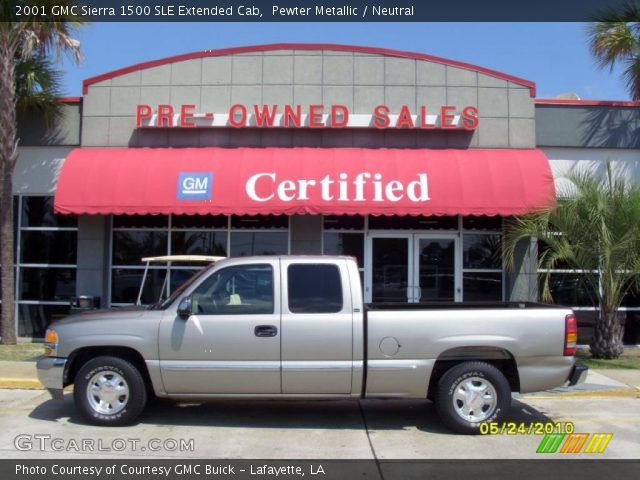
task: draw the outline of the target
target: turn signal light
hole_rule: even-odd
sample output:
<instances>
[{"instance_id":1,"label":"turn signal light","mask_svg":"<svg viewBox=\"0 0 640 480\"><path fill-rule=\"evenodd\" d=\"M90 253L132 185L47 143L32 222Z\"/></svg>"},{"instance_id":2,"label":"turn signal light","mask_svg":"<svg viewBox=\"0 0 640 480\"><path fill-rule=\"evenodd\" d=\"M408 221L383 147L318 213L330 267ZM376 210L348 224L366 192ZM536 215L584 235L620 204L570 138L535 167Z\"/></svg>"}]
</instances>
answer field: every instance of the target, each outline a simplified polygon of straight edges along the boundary
<instances>
[{"instance_id":1,"label":"turn signal light","mask_svg":"<svg viewBox=\"0 0 640 480\"><path fill-rule=\"evenodd\" d=\"M55 350L57 347L58 340L58 336L56 330L48 329L45 334L44 353L47 357L55 354Z\"/></svg>"},{"instance_id":2,"label":"turn signal light","mask_svg":"<svg viewBox=\"0 0 640 480\"><path fill-rule=\"evenodd\" d=\"M578 331L577 326L577 320L574 313L565 316L565 333L564 352L564 356L574 356L576 352L577 348Z\"/></svg>"},{"instance_id":3,"label":"turn signal light","mask_svg":"<svg viewBox=\"0 0 640 480\"><path fill-rule=\"evenodd\" d=\"M58 342L58 336L56 331L51 329L46 330L45 339L45 343L53 344L57 344Z\"/></svg>"}]
</instances>

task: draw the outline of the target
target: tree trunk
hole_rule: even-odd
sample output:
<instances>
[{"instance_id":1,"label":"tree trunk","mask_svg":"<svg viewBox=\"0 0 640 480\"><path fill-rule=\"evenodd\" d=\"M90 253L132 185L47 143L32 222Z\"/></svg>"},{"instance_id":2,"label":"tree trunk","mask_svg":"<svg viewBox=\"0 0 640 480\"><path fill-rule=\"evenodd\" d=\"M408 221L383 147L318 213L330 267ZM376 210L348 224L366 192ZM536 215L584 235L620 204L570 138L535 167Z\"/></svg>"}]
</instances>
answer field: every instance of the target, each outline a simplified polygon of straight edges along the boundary
<instances>
[{"instance_id":1,"label":"tree trunk","mask_svg":"<svg viewBox=\"0 0 640 480\"><path fill-rule=\"evenodd\" d=\"M623 325L620 314L614 309L609 310L601 307L596 322L593 337L590 344L591 353L593 358L612 359L618 358L622 354L623 350L622 338L623 334Z\"/></svg>"},{"instance_id":2,"label":"tree trunk","mask_svg":"<svg viewBox=\"0 0 640 480\"><path fill-rule=\"evenodd\" d=\"M1 343L6 344L15 344L17 339L14 309L15 288L14 281L14 237L12 180L17 157L16 138L16 128L14 52L11 48L6 35L0 35L0 173L2 177L0 181L0 260L1 268L0 277L2 285L1 297L2 301L2 310L0 328Z\"/></svg>"}]
</instances>

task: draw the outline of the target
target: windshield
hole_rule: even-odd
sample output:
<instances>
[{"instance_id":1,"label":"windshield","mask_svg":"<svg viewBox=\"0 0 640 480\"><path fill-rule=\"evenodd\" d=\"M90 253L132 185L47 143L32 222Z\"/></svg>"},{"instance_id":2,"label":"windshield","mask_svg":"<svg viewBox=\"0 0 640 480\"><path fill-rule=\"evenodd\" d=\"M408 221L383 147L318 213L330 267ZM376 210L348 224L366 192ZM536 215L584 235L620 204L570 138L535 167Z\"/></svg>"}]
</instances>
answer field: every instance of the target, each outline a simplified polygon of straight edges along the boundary
<instances>
[{"instance_id":1,"label":"windshield","mask_svg":"<svg viewBox=\"0 0 640 480\"><path fill-rule=\"evenodd\" d=\"M192 284L206 274L213 268L215 264L214 263L202 269L196 273L188 280L184 283L171 294L168 298L153 305L148 308L152 310L159 309L165 309L172 303Z\"/></svg>"}]
</instances>

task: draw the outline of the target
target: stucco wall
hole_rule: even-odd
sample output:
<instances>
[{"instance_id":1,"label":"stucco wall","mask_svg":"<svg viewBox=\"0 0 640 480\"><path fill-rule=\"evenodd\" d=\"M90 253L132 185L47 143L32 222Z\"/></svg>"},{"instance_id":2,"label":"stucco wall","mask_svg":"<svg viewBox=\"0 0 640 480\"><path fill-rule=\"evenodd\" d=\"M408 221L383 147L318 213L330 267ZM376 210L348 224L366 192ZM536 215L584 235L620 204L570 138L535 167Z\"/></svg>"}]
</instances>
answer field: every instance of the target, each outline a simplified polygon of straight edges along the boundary
<instances>
[{"instance_id":1,"label":"stucco wall","mask_svg":"<svg viewBox=\"0 0 640 480\"><path fill-rule=\"evenodd\" d=\"M35 112L26 118L19 119L17 134L20 146L46 146L61 145L68 146L80 144L80 128L82 109L82 104L80 102L66 103L61 105L60 117L48 125L42 117Z\"/></svg>"},{"instance_id":2,"label":"stucco wall","mask_svg":"<svg viewBox=\"0 0 640 480\"><path fill-rule=\"evenodd\" d=\"M608 105L536 105L535 109L537 138L537 145L544 147L550 146L565 147L589 147L594 149L605 148L631 148L640 149L640 108Z\"/></svg>"},{"instance_id":3,"label":"stucco wall","mask_svg":"<svg viewBox=\"0 0 640 480\"><path fill-rule=\"evenodd\" d=\"M66 156L74 147L54 146L47 147L19 147L19 153L13 179L13 188L14 194L28 194L53 195L55 191L59 174Z\"/></svg>"}]
</instances>

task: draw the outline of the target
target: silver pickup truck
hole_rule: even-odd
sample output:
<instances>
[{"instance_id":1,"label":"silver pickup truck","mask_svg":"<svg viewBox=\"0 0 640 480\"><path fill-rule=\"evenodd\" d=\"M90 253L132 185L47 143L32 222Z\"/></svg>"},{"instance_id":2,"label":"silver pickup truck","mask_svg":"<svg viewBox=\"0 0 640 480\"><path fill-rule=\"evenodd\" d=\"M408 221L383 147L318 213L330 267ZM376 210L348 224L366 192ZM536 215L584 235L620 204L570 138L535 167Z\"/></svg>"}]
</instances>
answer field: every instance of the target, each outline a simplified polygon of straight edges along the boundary
<instances>
[{"instance_id":1,"label":"silver pickup truck","mask_svg":"<svg viewBox=\"0 0 640 480\"><path fill-rule=\"evenodd\" d=\"M56 399L62 398L64 386L74 384L75 405L89 422L100 425L123 425L139 417L149 395L179 399L206 399L218 397L317 399L359 398L432 399L443 422L457 432L477 433L482 422L503 420L510 407L512 392L532 392L584 381L587 369L574 363L578 327L571 309L526 303L464 304L364 304L358 268L353 258L320 256L268 256L225 259L202 270L164 301L149 308L114 309L74 315L53 324L46 334L45 355L38 360L39 379Z\"/></svg>"}]
</instances>

